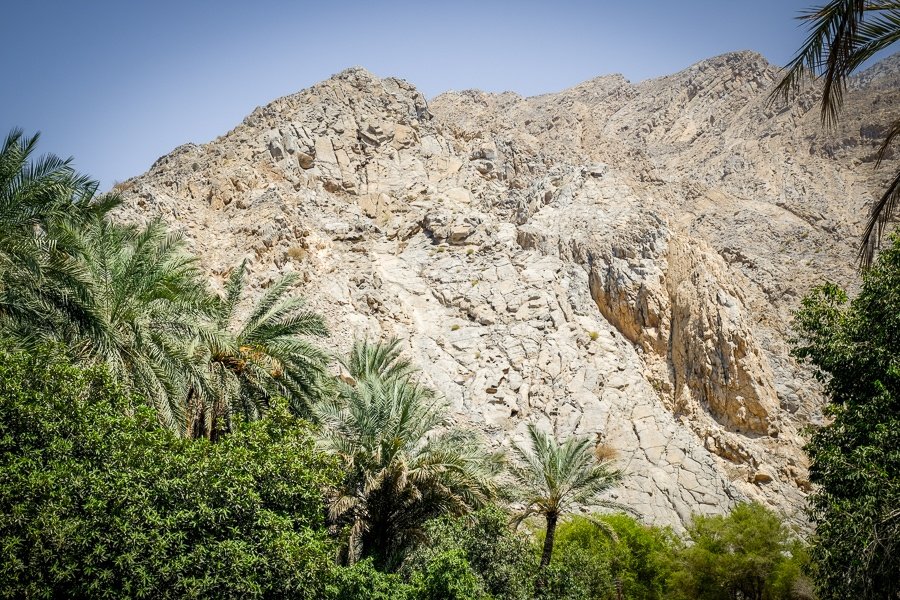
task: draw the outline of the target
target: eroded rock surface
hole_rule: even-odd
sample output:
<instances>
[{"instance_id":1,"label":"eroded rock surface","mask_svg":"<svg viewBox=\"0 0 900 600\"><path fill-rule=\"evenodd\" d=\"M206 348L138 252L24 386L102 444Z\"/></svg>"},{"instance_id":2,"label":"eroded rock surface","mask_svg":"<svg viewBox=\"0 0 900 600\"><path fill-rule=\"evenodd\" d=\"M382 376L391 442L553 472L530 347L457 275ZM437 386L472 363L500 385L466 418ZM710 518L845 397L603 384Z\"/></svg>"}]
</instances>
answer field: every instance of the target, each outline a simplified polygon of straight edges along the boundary
<instances>
[{"instance_id":1,"label":"eroded rock surface","mask_svg":"<svg viewBox=\"0 0 900 600\"><path fill-rule=\"evenodd\" d=\"M329 320L335 350L346 350L355 336L400 336L430 382L448 398L459 421L481 430L498 447L522 440L529 420L558 435L592 435L601 454L614 457L629 474L617 497L654 522L682 526L693 512L720 513L740 499L755 498L795 518L809 489L799 429L821 419L819 389L808 372L788 357L789 318L805 291L825 278L852 284L854 247L867 206L892 170L871 168L881 128L897 101L898 60L889 59L855 80L841 130L822 133L813 91L788 108L766 103L778 71L760 56L746 51L709 59L675 75L633 85L620 76L600 77L559 93L532 98L472 91L443 94L429 103L411 84L353 69L255 111L231 132L205 145L183 145L122 186L127 200L121 216L135 221L160 216L185 234L218 283L243 259L248 259L254 287L261 288L288 271L302 273L304 297Z\"/></svg>"}]
</instances>

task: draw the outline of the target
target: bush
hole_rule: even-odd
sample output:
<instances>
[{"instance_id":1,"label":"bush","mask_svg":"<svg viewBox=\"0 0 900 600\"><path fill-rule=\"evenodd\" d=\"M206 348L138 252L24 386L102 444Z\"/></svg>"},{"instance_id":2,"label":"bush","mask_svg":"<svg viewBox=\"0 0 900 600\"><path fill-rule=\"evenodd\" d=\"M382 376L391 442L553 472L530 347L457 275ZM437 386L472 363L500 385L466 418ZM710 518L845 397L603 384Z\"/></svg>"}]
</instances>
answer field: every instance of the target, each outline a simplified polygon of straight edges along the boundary
<instances>
[{"instance_id":1,"label":"bush","mask_svg":"<svg viewBox=\"0 0 900 600\"><path fill-rule=\"evenodd\" d=\"M810 497L810 513L817 529L811 552L817 566L816 581L821 596L826 599L861 598L897 598L900 594L900 397L900 237L893 236L891 248L886 248L865 276L858 296L851 300L837 285L824 284L804 299L794 325L799 335L795 342L794 355L811 363L825 386L828 402L825 411L831 422L815 431L806 449L811 459L810 480L818 486Z\"/></svg>"},{"instance_id":2,"label":"bush","mask_svg":"<svg viewBox=\"0 0 900 600\"><path fill-rule=\"evenodd\" d=\"M384 573L375 569L371 558L359 562L349 567L340 567L335 570L332 580L329 584L325 596L329 600L414 600L420 597L419 591L416 586L406 584L399 575Z\"/></svg>"},{"instance_id":3,"label":"bush","mask_svg":"<svg viewBox=\"0 0 900 600\"><path fill-rule=\"evenodd\" d=\"M688 531L693 543L678 554L678 564L671 578L672 598L689 600L728 600L739 598L776 600L807 597L809 585L802 573L807 556L802 544L791 535L778 516L756 503L739 504L728 516L696 517Z\"/></svg>"},{"instance_id":4,"label":"bush","mask_svg":"<svg viewBox=\"0 0 900 600\"><path fill-rule=\"evenodd\" d=\"M665 598L667 581L672 569L672 555L679 549L679 543L671 529L644 525L632 517L624 514L598 516L593 518L575 517L559 526L556 539L558 568L573 574L591 598L617 598L617 587L621 588L624 597L637 600L655 600Z\"/></svg>"},{"instance_id":5,"label":"bush","mask_svg":"<svg viewBox=\"0 0 900 600\"><path fill-rule=\"evenodd\" d=\"M421 600L476 600L487 598L483 591L479 579L472 570L462 551L458 549L442 553L429 562L424 578L423 590L421 596Z\"/></svg>"},{"instance_id":6,"label":"bush","mask_svg":"<svg viewBox=\"0 0 900 600\"><path fill-rule=\"evenodd\" d=\"M334 462L317 451L308 427L290 417L284 407L276 407L265 420L239 427L220 443L184 440L160 428L155 413L122 394L101 370L77 368L55 351L43 351L33 355L0 353L0 564L0 597L68 597L243 598L320 597L321 588L331 575L334 549L324 530L322 488L336 481Z\"/></svg>"},{"instance_id":7,"label":"bush","mask_svg":"<svg viewBox=\"0 0 900 600\"><path fill-rule=\"evenodd\" d=\"M525 535L512 532L509 527L509 516L501 508L489 507L480 510L466 517L444 517L432 520L427 524L425 540L408 558L402 571L409 579L431 570L431 565L449 554L456 554L465 560L478 582L478 587L498 600L529 600L533 594L533 582L538 563L537 555L531 541Z\"/></svg>"}]
</instances>

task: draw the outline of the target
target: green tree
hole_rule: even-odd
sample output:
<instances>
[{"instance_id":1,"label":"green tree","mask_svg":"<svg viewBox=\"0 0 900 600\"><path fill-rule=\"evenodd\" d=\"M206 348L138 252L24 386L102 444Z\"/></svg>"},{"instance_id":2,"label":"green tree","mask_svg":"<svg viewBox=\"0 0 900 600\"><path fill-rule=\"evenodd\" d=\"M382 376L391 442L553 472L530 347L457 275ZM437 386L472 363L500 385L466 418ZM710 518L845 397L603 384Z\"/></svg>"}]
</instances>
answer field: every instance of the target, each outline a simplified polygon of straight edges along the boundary
<instances>
[{"instance_id":1,"label":"green tree","mask_svg":"<svg viewBox=\"0 0 900 600\"><path fill-rule=\"evenodd\" d=\"M900 3L896 0L832 0L824 5L813 7L800 17L809 24L809 35L787 67L787 72L773 94L773 98L780 96L788 99L806 79L820 78L823 82L822 115L823 123L830 126L837 122L850 75L870 58L900 39ZM871 263L886 226L894 218L900 194L900 172L898 172L879 199L872 207L869 220L863 234L860 251L861 266L868 267ZM887 126L886 134L879 152L876 165L879 164L900 134L900 116Z\"/></svg>"},{"instance_id":2,"label":"green tree","mask_svg":"<svg viewBox=\"0 0 900 600\"><path fill-rule=\"evenodd\" d=\"M204 323L213 302L194 257L187 253L181 235L168 231L161 222L155 221L143 227L119 225L99 218L83 231L84 244L88 249L81 258L89 275L90 291L88 300L95 318L95 326L87 332L73 331L67 339L78 356L89 363L104 365L112 376L129 390L151 402L163 423L175 431L186 432L188 425L185 407L190 389L204 389L209 375L195 356L194 340L201 339L205 332Z\"/></svg>"},{"instance_id":3,"label":"green tree","mask_svg":"<svg viewBox=\"0 0 900 600\"><path fill-rule=\"evenodd\" d=\"M591 444L587 438L571 437L561 444L529 423L530 450L514 444L513 451L517 460L510 466L510 471L518 487L519 493L525 505L524 511L518 517L518 522L532 515L540 515L546 519L546 533L540 563L541 571L551 563L556 530L560 517L578 506L604 506L619 509L625 508L619 504L599 497L621 481L623 472L611 467L608 462L598 462Z\"/></svg>"},{"instance_id":4,"label":"green tree","mask_svg":"<svg viewBox=\"0 0 900 600\"><path fill-rule=\"evenodd\" d=\"M615 599L619 597L635 600L661 600L668 597L667 583L673 566L673 557L680 549L680 542L670 529L645 525L625 513L590 517L577 516L559 526L556 542L561 565L581 579L593 598L606 598Z\"/></svg>"},{"instance_id":5,"label":"green tree","mask_svg":"<svg viewBox=\"0 0 900 600\"><path fill-rule=\"evenodd\" d=\"M295 415L307 417L311 415L311 405L323 396L328 380L327 372L328 354L310 342L307 338L328 336L328 332L322 317L305 309L302 298L287 296L298 277L289 275L271 285L254 304L245 318L239 316L242 300L245 293L245 262L230 275L223 296L214 301L210 312L211 330L203 335L198 353L207 367L209 380L203 388L190 390L189 407L192 433L212 438L223 424L227 428L232 415L240 415L244 420L260 418L273 398L285 397Z\"/></svg>"},{"instance_id":6,"label":"green tree","mask_svg":"<svg viewBox=\"0 0 900 600\"><path fill-rule=\"evenodd\" d=\"M802 546L782 523L778 516L756 503L738 504L728 516L696 516L687 531L693 544L685 546L677 556L677 564L671 579L673 597L686 600L774 600L807 598L808 586L799 573L806 555Z\"/></svg>"},{"instance_id":7,"label":"green tree","mask_svg":"<svg viewBox=\"0 0 900 600\"><path fill-rule=\"evenodd\" d=\"M97 183L74 171L70 161L53 156L33 157L39 136L25 137L21 130L12 130L0 149L0 287L0 326L26 344L54 337L61 323L86 328L93 327L93 317L85 303L88 293L87 275L76 256L80 250L74 232L87 221L103 215L120 201L115 195L96 196Z\"/></svg>"},{"instance_id":8,"label":"green tree","mask_svg":"<svg viewBox=\"0 0 900 600\"><path fill-rule=\"evenodd\" d=\"M371 559L365 559L345 567L338 567L326 588L326 594L322 597L328 600L419 600L421 591L421 584L420 577L415 581L411 583L406 582L400 575L391 573L383 573L374 567Z\"/></svg>"},{"instance_id":9,"label":"green tree","mask_svg":"<svg viewBox=\"0 0 900 600\"><path fill-rule=\"evenodd\" d=\"M900 264L900 238L894 236L891 244L863 276L861 290L852 301L837 285L824 284L805 298L796 316L795 356L812 364L824 385L828 401L825 410L830 422L814 431L806 450L811 458L810 479L817 485L810 499L810 513L817 529L811 553L818 566L816 580L821 598L896 598L900 592L900 461Z\"/></svg>"},{"instance_id":10,"label":"green tree","mask_svg":"<svg viewBox=\"0 0 900 600\"><path fill-rule=\"evenodd\" d=\"M322 491L339 477L334 460L318 451L309 428L289 415L285 407L274 407L263 420L236 427L233 433L218 443L180 438L159 426L154 412L123 394L102 369L74 367L59 353L42 352L37 354L0 354L0 526L0 597L147 598L321 598L335 575L332 560L335 548L325 529Z\"/></svg>"},{"instance_id":11,"label":"green tree","mask_svg":"<svg viewBox=\"0 0 900 600\"><path fill-rule=\"evenodd\" d=\"M482 589L479 581L461 550L450 550L436 556L427 566L423 581L423 589L419 597L423 600L480 600L489 598Z\"/></svg>"},{"instance_id":12,"label":"green tree","mask_svg":"<svg viewBox=\"0 0 900 600\"><path fill-rule=\"evenodd\" d=\"M464 514L484 504L496 495L497 460L487 453L471 431L455 427L448 416L446 404L416 379L400 356L396 341L386 345L358 342L347 364L353 384L342 383L339 398L317 405L315 413L323 428L323 446L341 458L347 473L338 488L330 508L330 516L337 525L349 528L346 562L352 563L361 558L372 557L376 568L391 571L398 567L407 549L422 537L422 527L429 519L445 514ZM369 370L358 369L358 365L377 365Z\"/></svg>"},{"instance_id":13,"label":"green tree","mask_svg":"<svg viewBox=\"0 0 900 600\"><path fill-rule=\"evenodd\" d=\"M531 538L510 528L508 513L495 506L488 506L468 515L457 517L445 516L429 521L425 527L424 539L407 558L403 565L403 573L412 578L415 573L426 572L429 564L439 556L449 552L460 552L467 562L478 580L478 587L497 600L531 600L534 594L533 575L537 571L538 562Z\"/></svg>"}]
</instances>

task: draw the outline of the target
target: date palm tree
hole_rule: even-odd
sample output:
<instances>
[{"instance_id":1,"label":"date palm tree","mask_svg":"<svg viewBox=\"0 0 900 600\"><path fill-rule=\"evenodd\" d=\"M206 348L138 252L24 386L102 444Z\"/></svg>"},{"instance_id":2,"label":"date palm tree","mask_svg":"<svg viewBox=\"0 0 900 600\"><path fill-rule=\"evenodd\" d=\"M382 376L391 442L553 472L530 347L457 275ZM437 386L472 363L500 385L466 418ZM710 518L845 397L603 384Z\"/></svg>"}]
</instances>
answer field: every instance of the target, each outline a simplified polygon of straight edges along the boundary
<instances>
[{"instance_id":1,"label":"date palm tree","mask_svg":"<svg viewBox=\"0 0 900 600\"><path fill-rule=\"evenodd\" d=\"M71 233L88 221L101 217L120 201L116 195L96 195L97 183L73 170L70 159L64 160L52 155L33 157L40 136L25 137L21 130L12 130L0 148L0 326L19 340L41 340L54 337L61 324L89 328L93 326L93 318L86 303L89 292L86 271L79 259L78 236Z\"/></svg>"},{"instance_id":2,"label":"date palm tree","mask_svg":"<svg viewBox=\"0 0 900 600\"><path fill-rule=\"evenodd\" d=\"M514 459L509 469L518 489L518 493L524 505L524 510L514 519L517 525L532 514L542 516L546 521L546 531L540 563L541 572L550 564L559 519L579 506L595 506L629 510L621 504L601 498L602 494L615 487L622 479L622 472L611 467L608 462L597 460L591 442L586 438L571 437L561 444L552 437L537 429L534 424L529 424L527 429L531 448L524 448L516 443L513 447Z\"/></svg>"},{"instance_id":3,"label":"date palm tree","mask_svg":"<svg viewBox=\"0 0 900 600\"><path fill-rule=\"evenodd\" d=\"M223 296L216 299L210 312L212 327L201 336L199 351L210 375L207 385L200 389L189 391L193 436L203 435L213 438L220 426L227 428L230 417L239 413L244 419L256 419L264 413L270 400L277 396L286 398L293 413L307 418L311 413L311 406L323 396L328 383L327 369L329 354L309 341L310 337L326 337L328 333L324 320L320 315L305 309L302 298L287 296L297 279L295 275L287 275L267 289L245 317L241 318L242 301L245 294L246 263L242 263L229 277Z\"/></svg>"},{"instance_id":4,"label":"date palm tree","mask_svg":"<svg viewBox=\"0 0 900 600\"><path fill-rule=\"evenodd\" d=\"M212 304L212 297L207 290L195 259L185 251L182 235L168 231L161 222L155 221L143 227L118 225L104 219L95 221L83 233L82 244L87 248L82 259L89 274L91 311L95 318L95 326L86 332L72 331L69 337L74 353L86 361L106 365L113 376L129 390L144 398L155 407L163 424L183 433L185 429L185 399L189 389L201 389L205 384L206 374L194 357L192 341L202 336L204 319Z\"/></svg>"},{"instance_id":5,"label":"date palm tree","mask_svg":"<svg viewBox=\"0 0 900 600\"><path fill-rule=\"evenodd\" d=\"M480 507L496 496L499 461L495 455L488 454L472 431L456 427L449 418L446 404L430 389L419 382L411 365L400 356L398 341L384 343L357 342L345 364L353 381L341 383L341 392L335 400L318 405L315 413L323 428L322 445L342 459L346 473L331 502L329 514L334 525L350 529L345 558L348 563L371 556L378 568L390 570L396 568L411 545L422 537L422 527L427 520L444 514L461 515Z\"/></svg>"},{"instance_id":6,"label":"date palm tree","mask_svg":"<svg viewBox=\"0 0 900 600\"><path fill-rule=\"evenodd\" d=\"M865 62L900 39L900 0L832 0L826 4L812 8L798 17L809 24L809 35L790 63L782 80L773 93L772 99L780 97L788 100L806 79L820 78L823 84L821 111L823 125L832 126L837 122L850 75ZM894 217L900 196L900 172L898 172L870 211L870 215L862 237L859 254L861 267L866 268L870 266L887 224ZM887 131L877 156L876 166L880 163L900 134L900 114L897 119L887 125Z\"/></svg>"}]
</instances>

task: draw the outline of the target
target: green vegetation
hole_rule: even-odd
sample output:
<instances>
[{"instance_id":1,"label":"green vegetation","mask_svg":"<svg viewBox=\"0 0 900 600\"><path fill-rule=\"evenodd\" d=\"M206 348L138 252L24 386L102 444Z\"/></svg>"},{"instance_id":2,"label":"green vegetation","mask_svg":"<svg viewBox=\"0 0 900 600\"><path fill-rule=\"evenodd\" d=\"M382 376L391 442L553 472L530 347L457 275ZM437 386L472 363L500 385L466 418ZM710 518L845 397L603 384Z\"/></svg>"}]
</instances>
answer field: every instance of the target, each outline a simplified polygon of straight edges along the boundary
<instances>
[{"instance_id":1,"label":"green vegetation","mask_svg":"<svg viewBox=\"0 0 900 600\"><path fill-rule=\"evenodd\" d=\"M93 317L85 303L90 284L84 265L74 258L81 249L79 228L106 214L119 200L114 196L95 197L97 184L73 170L69 162L51 155L32 159L39 136L26 138L20 130L13 130L6 139L0 152L0 283L0 326L21 343L34 343L36 339L54 337L59 329L85 331L92 327Z\"/></svg>"},{"instance_id":2,"label":"green vegetation","mask_svg":"<svg viewBox=\"0 0 900 600\"><path fill-rule=\"evenodd\" d=\"M153 222L142 228L121 226L106 220L97 220L89 224L83 234L82 251L73 257L84 267L88 285L84 305L92 317L89 329L83 332L71 331L62 338L89 364L105 365L111 376L128 390L150 400L164 424L176 431L185 431L185 404L190 389L199 387L204 380L201 366L194 361L190 351L190 342L200 335L207 296L194 258L187 254L181 236L168 232L161 222Z\"/></svg>"},{"instance_id":3,"label":"green vegetation","mask_svg":"<svg viewBox=\"0 0 900 600\"><path fill-rule=\"evenodd\" d=\"M900 173L896 173L872 208L860 246L860 263L865 271L860 294L851 301L843 290L828 282L806 296L796 318L795 356L813 364L829 398L825 413L831 422L815 430L806 449L811 459L810 480L818 486L809 500L809 513L817 529L811 552L816 585L820 598L897 598L900 594L900 467L900 404L898 400L898 291L900 287L900 242L893 236L891 245L874 261L887 225L895 219L900 193ZM806 79L819 78L823 83L822 122L831 127L838 121L850 75L874 56L900 40L900 3L895 1L833 0L811 9L800 17L809 24L809 34L773 95L789 98ZM900 118L886 124L876 166L888 156L900 134Z\"/></svg>"},{"instance_id":4,"label":"green vegetation","mask_svg":"<svg viewBox=\"0 0 900 600\"><path fill-rule=\"evenodd\" d=\"M419 382L410 364L401 358L397 340L383 344L357 342L346 365L354 384L341 383L337 397L319 404L315 414L323 426L323 446L340 458L346 471L329 511L336 525L348 527L346 559L349 564L361 558L372 557L376 568L392 570L398 567L405 553L421 535L422 527L427 520L445 514L464 514L495 498L498 461L485 451L471 431L451 427L445 404L428 388Z\"/></svg>"},{"instance_id":5,"label":"green vegetation","mask_svg":"<svg viewBox=\"0 0 900 600\"><path fill-rule=\"evenodd\" d=\"M309 427L293 419L280 405L263 421L240 425L216 446L205 440L185 440L158 426L155 411L123 393L102 369L75 367L57 350L0 355L0 527L0 597L192 597L317 598L329 576L332 544L323 525L321 490L339 477L334 460L316 449Z\"/></svg>"},{"instance_id":6,"label":"green vegetation","mask_svg":"<svg viewBox=\"0 0 900 600\"><path fill-rule=\"evenodd\" d=\"M817 526L817 537L811 553L817 564L816 578L821 598L891 598L900 593L900 459L900 369L900 238L894 237L891 246L883 251L872 268L864 274L862 288L852 301L834 284L825 284L805 298L796 320L796 356L813 364L829 398L826 410L831 422L815 431L806 449L812 461L810 479L819 486L810 498L810 513Z\"/></svg>"},{"instance_id":7,"label":"green vegetation","mask_svg":"<svg viewBox=\"0 0 900 600\"><path fill-rule=\"evenodd\" d=\"M611 501L601 499L600 495L612 488L622 479L622 473L596 460L589 440L572 437L561 444L529 423L530 450L514 445L514 453L518 461L509 467L526 509L516 518L521 521L534 513L546 519L546 533L540 563L541 571L549 565L552 557L556 528L561 516L579 506L605 506L618 509L625 508Z\"/></svg>"},{"instance_id":8,"label":"green vegetation","mask_svg":"<svg viewBox=\"0 0 900 600\"><path fill-rule=\"evenodd\" d=\"M292 413L306 417L310 416L313 404L325 395L328 385L326 370L329 359L326 353L307 341L309 337L325 337L328 332L322 317L304 309L302 299L286 295L297 280L297 276L289 275L271 285L254 305L247 318L239 319L237 314L244 292L245 262L230 275L224 296L211 303L211 323L195 353L207 367L205 380L210 388L192 396L196 401L188 406L194 435L211 437L221 429L219 420L225 420L225 429L232 415L239 415L246 419L255 419L264 414L271 398L282 397L289 399Z\"/></svg>"},{"instance_id":9,"label":"green vegetation","mask_svg":"<svg viewBox=\"0 0 900 600\"><path fill-rule=\"evenodd\" d=\"M487 506L465 517L440 517L429 522L425 528L423 540L405 561L403 571L407 576L424 571L440 556L450 553L456 553L465 559L475 577L479 593L484 593L497 600L526 600L533 597L533 582L538 563L532 540L526 536L515 532L509 527L509 517L506 511L496 506Z\"/></svg>"},{"instance_id":10,"label":"green vegetation","mask_svg":"<svg viewBox=\"0 0 900 600\"><path fill-rule=\"evenodd\" d=\"M726 600L734 598L763 599L775 600L812 598L811 583L800 573L806 563L806 553L802 544L795 539L776 516L758 504L740 504L727 516L696 517L688 532L693 544L682 549L677 556L677 565L672 574L672 598L688 600Z\"/></svg>"},{"instance_id":11,"label":"green vegetation","mask_svg":"<svg viewBox=\"0 0 900 600\"><path fill-rule=\"evenodd\" d=\"M245 268L242 264L230 276L224 298L211 292L195 258L187 253L182 237L154 221L142 227L118 225L105 217L120 201L115 195L96 196L96 183L74 172L68 162L51 156L32 161L37 138L26 138L16 130L7 139L0 154L0 325L13 346L28 350L48 341L65 343L83 365L102 365L127 393L139 395L152 404L160 421L175 432L211 438L228 428L232 415L258 419L275 397L285 397L294 415L309 416L311 404L325 394L327 355L308 340L327 334L322 318L302 309L300 300L287 295L295 280L289 278L271 285L245 320L235 318L243 292Z\"/></svg>"},{"instance_id":12,"label":"green vegetation","mask_svg":"<svg viewBox=\"0 0 900 600\"><path fill-rule=\"evenodd\" d=\"M645 526L628 514L598 516L594 518L576 517L560 526L556 542L561 563L567 571L576 574L590 598L614 598L621 593L622 597L637 600L661 600L668 597L668 582L673 570L675 556L680 549L680 541L670 529Z\"/></svg>"}]
</instances>

